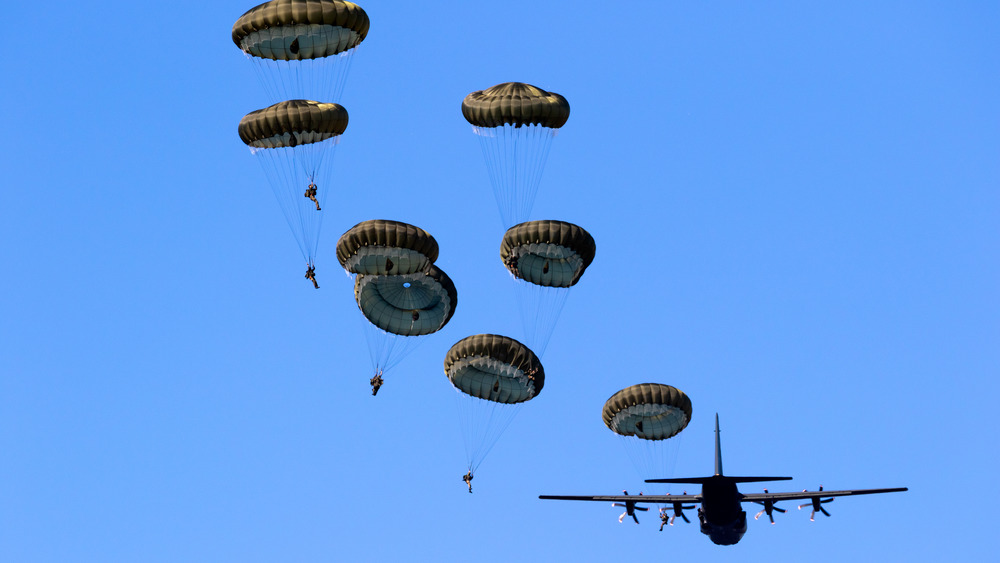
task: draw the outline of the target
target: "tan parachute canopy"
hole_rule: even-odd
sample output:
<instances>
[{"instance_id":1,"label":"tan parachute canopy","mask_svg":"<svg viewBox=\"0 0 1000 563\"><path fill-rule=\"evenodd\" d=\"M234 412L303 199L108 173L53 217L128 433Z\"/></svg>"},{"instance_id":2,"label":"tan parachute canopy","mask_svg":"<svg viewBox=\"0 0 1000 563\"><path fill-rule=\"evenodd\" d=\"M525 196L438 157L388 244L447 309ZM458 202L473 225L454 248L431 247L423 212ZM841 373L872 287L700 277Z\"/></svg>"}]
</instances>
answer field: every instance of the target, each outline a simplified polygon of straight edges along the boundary
<instances>
[{"instance_id":1,"label":"tan parachute canopy","mask_svg":"<svg viewBox=\"0 0 1000 563\"><path fill-rule=\"evenodd\" d=\"M402 222L389 220L369 220L357 224L342 235L338 242L336 251L339 262L348 272L359 274L407 274L424 271L437 259L439 250L436 240L426 231L418 227Z\"/></svg>"},{"instance_id":2,"label":"tan parachute canopy","mask_svg":"<svg viewBox=\"0 0 1000 563\"><path fill-rule=\"evenodd\" d=\"M343 134L348 124L348 111L338 104L324 103L307 100L289 100L249 113L241 119L238 130L241 138L248 146L259 148L293 147L298 145L318 142Z\"/></svg>"},{"instance_id":3,"label":"tan parachute canopy","mask_svg":"<svg viewBox=\"0 0 1000 563\"><path fill-rule=\"evenodd\" d=\"M575 285L593 260L596 252L596 244L592 236L583 228L568 222L549 220L524 222L508 229L503 238L500 250L501 259L510 272L516 277L537 285L549 287L569 287Z\"/></svg>"},{"instance_id":4,"label":"tan parachute canopy","mask_svg":"<svg viewBox=\"0 0 1000 563\"><path fill-rule=\"evenodd\" d=\"M425 271L400 275L358 275L355 281L355 296L357 304L364 315L372 324L387 332L403 336L416 336L429 334L441 329L453 316L457 303L457 291L451 279L440 269L432 265Z\"/></svg>"},{"instance_id":5,"label":"tan parachute canopy","mask_svg":"<svg viewBox=\"0 0 1000 563\"><path fill-rule=\"evenodd\" d=\"M497 85L485 90L473 92L466 96L462 104L462 113L469 123L478 127L499 127L506 124L518 127L526 125L537 125L550 128L559 128L565 124L568 119L570 110L567 100L561 95L543 90L531 85L518 82L510 82Z\"/></svg>"},{"instance_id":6,"label":"tan parachute canopy","mask_svg":"<svg viewBox=\"0 0 1000 563\"><path fill-rule=\"evenodd\" d=\"M610 397L604 405L602 415L604 422L613 432L625 436L633 436L647 440L663 440L672 437L685 428L691 419L692 411L691 401L683 392L671 386L654 383L643 383L622 389Z\"/></svg>"},{"instance_id":7,"label":"tan parachute canopy","mask_svg":"<svg viewBox=\"0 0 1000 563\"><path fill-rule=\"evenodd\" d=\"M444 370L452 384L461 391L471 396L498 403L514 404L530 400L540 392L544 384L544 371L538 358L529 348L512 338L489 334L480 334L464 338L451 347L444 360Z\"/></svg>"},{"instance_id":8,"label":"tan parachute canopy","mask_svg":"<svg viewBox=\"0 0 1000 563\"><path fill-rule=\"evenodd\" d=\"M252 8L240 17L233 26L232 39L244 52L256 57L277 60L296 60L320 58L344 52L360 44L366 37L370 24L368 16L361 7L351 2L336 0L272 0Z\"/></svg>"}]
</instances>

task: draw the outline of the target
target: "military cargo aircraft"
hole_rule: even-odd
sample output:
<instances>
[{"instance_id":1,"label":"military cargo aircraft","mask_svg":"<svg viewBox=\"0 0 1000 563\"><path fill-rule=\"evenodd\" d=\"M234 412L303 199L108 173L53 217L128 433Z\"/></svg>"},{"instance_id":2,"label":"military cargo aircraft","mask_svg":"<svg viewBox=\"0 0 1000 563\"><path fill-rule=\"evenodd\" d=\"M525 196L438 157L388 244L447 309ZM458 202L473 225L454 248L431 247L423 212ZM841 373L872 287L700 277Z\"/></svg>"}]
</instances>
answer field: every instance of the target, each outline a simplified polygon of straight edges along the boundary
<instances>
[{"instance_id":1,"label":"military cargo aircraft","mask_svg":"<svg viewBox=\"0 0 1000 563\"><path fill-rule=\"evenodd\" d=\"M907 491L907 487L891 488L824 491L821 486L818 491L775 493L768 492L743 494L738 491L737 483L745 483L788 480L792 477L736 477L723 475L718 413L715 425L715 473L710 477L650 479L646 483L681 483L702 485L702 493L695 495L622 495L588 496L540 495L539 499L595 501L611 502L617 505L626 507L626 514L633 515L635 510L645 509L635 506L640 503L668 504L674 506L674 513L687 521L683 513L684 503L697 503L701 505L698 511L701 532L709 537L717 545L732 545L738 543L747 530L747 519L741 503L752 502L763 506L756 519L765 513L774 524L773 511L785 512L785 509L775 507L775 503L782 501L805 500L811 501L798 506L812 508L811 520L818 511L827 516L831 515L822 506L837 497Z\"/></svg>"}]
</instances>

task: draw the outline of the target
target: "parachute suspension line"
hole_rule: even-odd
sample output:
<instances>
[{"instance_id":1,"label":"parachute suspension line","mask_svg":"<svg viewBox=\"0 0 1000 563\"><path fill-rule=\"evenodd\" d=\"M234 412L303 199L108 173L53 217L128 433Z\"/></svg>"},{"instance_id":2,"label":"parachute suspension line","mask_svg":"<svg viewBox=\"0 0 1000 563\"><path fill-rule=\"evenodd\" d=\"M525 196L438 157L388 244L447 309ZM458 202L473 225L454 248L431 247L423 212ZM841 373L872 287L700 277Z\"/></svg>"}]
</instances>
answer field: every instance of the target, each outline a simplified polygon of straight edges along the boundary
<instances>
[{"instance_id":1,"label":"parachute suspension line","mask_svg":"<svg viewBox=\"0 0 1000 563\"><path fill-rule=\"evenodd\" d=\"M506 229L515 224L516 219L511 215L511 203L510 199L516 186L516 177L513 173L513 168L510 163L511 153L508 146L512 135L507 126L494 128L496 133L492 138L491 146L494 154L496 177L491 179L494 190L494 196L500 213L503 226Z\"/></svg>"},{"instance_id":2,"label":"parachute suspension line","mask_svg":"<svg viewBox=\"0 0 1000 563\"><path fill-rule=\"evenodd\" d=\"M275 198L290 228L304 258L308 263L312 264L314 259L308 247L306 234L302 223L301 212L295 201L289 197L287 186L294 184L297 175L290 155L293 148L276 148L274 149L258 149L258 154L261 158L261 163Z\"/></svg>"},{"instance_id":3,"label":"parachute suspension line","mask_svg":"<svg viewBox=\"0 0 1000 563\"><path fill-rule=\"evenodd\" d=\"M668 439L654 441L641 439L634 436L619 436L626 452L640 480L660 478L668 478L673 476L682 440L683 432ZM671 492L670 484L644 484L650 494L666 494Z\"/></svg>"},{"instance_id":4,"label":"parachute suspension line","mask_svg":"<svg viewBox=\"0 0 1000 563\"><path fill-rule=\"evenodd\" d=\"M520 409L518 404L508 404L485 400L465 394L456 388L456 403L459 414L468 467L474 474L504 432L512 422Z\"/></svg>"},{"instance_id":5,"label":"parachute suspension line","mask_svg":"<svg viewBox=\"0 0 1000 563\"><path fill-rule=\"evenodd\" d=\"M388 369L387 360L391 354L392 345L388 343L389 338L391 335L371 324L359 308L360 321L364 327L364 334L370 358L370 363L374 374L385 373ZM354 290L357 274L347 270L343 270L350 282L350 287Z\"/></svg>"},{"instance_id":6,"label":"parachute suspension line","mask_svg":"<svg viewBox=\"0 0 1000 563\"><path fill-rule=\"evenodd\" d=\"M528 219L532 210L555 130L535 125L517 127L510 125L490 128L472 127L479 138L498 209L505 229Z\"/></svg>"},{"instance_id":7,"label":"parachute suspension line","mask_svg":"<svg viewBox=\"0 0 1000 563\"><path fill-rule=\"evenodd\" d=\"M505 404L488 401L490 403L489 408L489 416L486 422L485 443L478 456L479 461L475 465L476 469L479 466L492 449L520 411L521 409L514 406Z\"/></svg>"},{"instance_id":8,"label":"parachute suspension line","mask_svg":"<svg viewBox=\"0 0 1000 563\"><path fill-rule=\"evenodd\" d=\"M529 219L540 185L542 175L551 145L551 140L554 136L555 130L535 125L526 126L520 150L515 156L518 167L518 188L515 194L514 208L519 223Z\"/></svg>"},{"instance_id":9,"label":"parachute suspension line","mask_svg":"<svg viewBox=\"0 0 1000 563\"><path fill-rule=\"evenodd\" d=\"M572 288L550 287L536 285L520 279L511 274L512 286L514 298L517 303L524 333L524 342L539 358L543 356Z\"/></svg>"},{"instance_id":10,"label":"parachute suspension line","mask_svg":"<svg viewBox=\"0 0 1000 563\"><path fill-rule=\"evenodd\" d=\"M341 99L354 55L360 45L347 51L319 59L293 60L275 60L257 57L244 53L252 62L259 83L272 103L294 99L304 99L327 103L339 103Z\"/></svg>"},{"instance_id":11,"label":"parachute suspension line","mask_svg":"<svg viewBox=\"0 0 1000 563\"><path fill-rule=\"evenodd\" d=\"M501 151L502 141L498 139L500 135L499 128L484 128L473 126L473 131L479 136L480 144L486 163L490 182L501 221L505 229L509 227L507 218L504 213L503 194L503 186L508 185L505 177L506 171Z\"/></svg>"},{"instance_id":12,"label":"parachute suspension line","mask_svg":"<svg viewBox=\"0 0 1000 563\"><path fill-rule=\"evenodd\" d=\"M530 181L532 186L534 186L530 201L528 203L528 213L525 214L526 218L533 206L540 184L543 173L546 165L553 140L559 130L537 126L536 131L538 137L536 141L538 148L536 161L531 168L536 172Z\"/></svg>"},{"instance_id":13,"label":"parachute suspension line","mask_svg":"<svg viewBox=\"0 0 1000 563\"><path fill-rule=\"evenodd\" d=\"M307 175L308 180L312 181L319 173L323 168L325 161L332 160L334 156L334 149L340 142L340 137L339 135L320 142L302 146L303 150L296 154L303 172Z\"/></svg>"},{"instance_id":14,"label":"parachute suspension line","mask_svg":"<svg viewBox=\"0 0 1000 563\"><path fill-rule=\"evenodd\" d=\"M291 195L293 199L298 198L300 216L304 232L313 233L311 248L307 245L311 255L315 256L318 250L318 245L321 232L324 211L316 210L316 204L304 195L310 183L316 185L316 197L321 209L325 208L328 194L336 188L331 183L334 176L327 172L335 153L335 148L339 143L340 135L318 143L314 143L298 147L299 151L295 156L305 177L301 183ZM324 165L325 160L328 165Z\"/></svg>"},{"instance_id":15,"label":"parachute suspension line","mask_svg":"<svg viewBox=\"0 0 1000 563\"><path fill-rule=\"evenodd\" d=\"M373 372L378 373L380 369L384 374L396 366L406 357L421 345L428 335L423 337L398 335L387 332L371 323L359 310L360 318L365 327L365 336L367 343Z\"/></svg>"},{"instance_id":16,"label":"parachute suspension line","mask_svg":"<svg viewBox=\"0 0 1000 563\"><path fill-rule=\"evenodd\" d=\"M251 152L256 156L263 170L284 218L292 232L302 254L307 263L312 264L314 258L307 248L306 237L302 224L299 210L294 201L288 197L286 186L294 183L296 174L289 155L281 153L290 153L293 148L252 148Z\"/></svg>"},{"instance_id":17,"label":"parachute suspension line","mask_svg":"<svg viewBox=\"0 0 1000 563\"><path fill-rule=\"evenodd\" d=\"M253 67L255 76L261 88L266 94L267 98L272 104L283 100L279 91L272 78L272 74L268 69L266 60L252 55L249 52L243 51L244 55L251 63Z\"/></svg>"},{"instance_id":18,"label":"parachute suspension line","mask_svg":"<svg viewBox=\"0 0 1000 563\"><path fill-rule=\"evenodd\" d=\"M303 236L304 245L311 261L315 259L317 251L322 221L322 214L316 210L313 202L305 196L305 192L316 175L316 168L312 163L321 158L320 142L293 147L291 151L292 166L298 170L291 182L287 187L287 200L294 203L294 208ZM317 191L318 200L322 202L321 198L326 195L326 189L321 189Z\"/></svg>"},{"instance_id":19,"label":"parachute suspension line","mask_svg":"<svg viewBox=\"0 0 1000 563\"><path fill-rule=\"evenodd\" d=\"M360 48L360 44L346 52L336 55L340 60L340 64L337 65L338 73L330 73L331 84L327 87L333 92L333 99L335 103L339 103L342 98L346 83L347 78L356 52Z\"/></svg>"},{"instance_id":20,"label":"parachute suspension line","mask_svg":"<svg viewBox=\"0 0 1000 563\"><path fill-rule=\"evenodd\" d=\"M505 145L505 158L510 164L510 170L507 178L510 183L510 188L505 206L508 214L507 219L511 222L510 226L528 218L519 214L520 208L518 204L519 196L519 190L526 188L519 180L521 180L519 173L523 174L525 167L520 166L518 148L518 131L507 131L505 125L505 135L504 139L509 142ZM506 224L505 227L510 228Z\"/></svg>"},{"instance_id":21,"label":"parachute suspension line","mask_svg":"<svg viewBox=\"0 0 1000 563\"><path fill-rule=\"evenodd\" d=\"M333 188L329 181L332 176L323 165L324 160L332 160L332 155L326 156L327 151L332 153L339 140L339 136L321 142L304 144L293 147L265 148L251 148L251 152L259 160L277 201L307 263L314 264L317 251L323 216L321 211L317 211L314 203L303 194L312 181L318 185L317 198L321 207L325 205L326 197Z\"/></svg>"}]
</instances>

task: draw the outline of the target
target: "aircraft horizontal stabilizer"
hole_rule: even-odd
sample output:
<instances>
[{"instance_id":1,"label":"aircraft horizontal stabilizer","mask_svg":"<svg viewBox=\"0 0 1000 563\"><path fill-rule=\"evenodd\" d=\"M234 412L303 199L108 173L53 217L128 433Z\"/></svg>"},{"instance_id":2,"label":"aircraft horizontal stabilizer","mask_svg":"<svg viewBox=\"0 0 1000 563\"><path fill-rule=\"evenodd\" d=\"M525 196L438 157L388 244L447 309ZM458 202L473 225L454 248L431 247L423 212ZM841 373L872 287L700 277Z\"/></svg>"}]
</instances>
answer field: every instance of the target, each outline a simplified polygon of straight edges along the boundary
<instances>
[{"instance_id":1,"label":"aircraft horizontal stabilizer","mask_svg":"<svg viewBox=\"0 0 1000 563\"><path fill-rule=\"evenodd\" d=\"M650 479L644 481L648 483L672 483L695 484L704 484L720 477L714 476L712 477L680 478ZM743 483L773 481L790 480L793 477L768 477L764 476L758 477L735 477L725 476L726 480L738 483Z\"/></svg>"},{"instance_id":2,"label":"aircraft horizontal stabilizer","mask_svg":"<svg viewBox=\"0 0 1000 563\"><path fill-rule=\"evenodd\" d=\"M703 485L713 479L712 477L692 477L690 478L676 478L648 479L644 481L647 483L668 483L691 484L701 484Z\"/></svg>"},{"instance_id":3,"label":"aircraft horizontal stabilizer","mask_svg":"<svg viewBox=\"0 0 1000 563\"><path fill-rule=\"evenodd\" d=\"M731 477L727 475L726 478L735 482L740 483L762 482L771 481L791 480L792 477L755 476L743 477Z\"/></svg>"}]
</instances>

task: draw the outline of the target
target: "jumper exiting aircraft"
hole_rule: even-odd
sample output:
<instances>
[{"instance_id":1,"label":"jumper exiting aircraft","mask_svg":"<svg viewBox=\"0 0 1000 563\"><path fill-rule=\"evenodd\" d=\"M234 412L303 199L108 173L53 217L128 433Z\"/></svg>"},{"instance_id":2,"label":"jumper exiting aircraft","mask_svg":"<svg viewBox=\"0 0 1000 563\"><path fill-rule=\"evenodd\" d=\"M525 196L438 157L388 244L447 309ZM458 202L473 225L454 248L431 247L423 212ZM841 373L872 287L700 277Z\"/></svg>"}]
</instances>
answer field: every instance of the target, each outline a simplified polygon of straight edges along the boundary
<instances>
[{"instance_id":1,"label":"jumper exiting aircraft","mask_svg":"<svg viewBox=\"0 0 1000 563\"><path fill-rule=\"evenodd\" d=\"M708 477L690 478L648 479L647 483L682 483L702 485L702 493L697 495L647 495L577 496L541 495L539 499L598 501L617 503L626 506L633 507L638 503L672 504L676 507L686 503L701 503L698 513L701 532L709 537L717 545L732 545L738 543L747 530L746 512L742 510L741 503L752 502L764 506L756 517L766 514L774 524L772 511L786 512L774 506L778 501L806 500L811 501L798 507L812 507L811 520L818 511L829 517L829 513L821 505L832 501L835 497L907 491L907 488L892 488L828 491L824 490L781 493L759 493L741 494L737 488L737 483L788 480L792 477L732 477L723 475L718 416L716 414L715 475Z\"/></svg>"}]
</instances>

